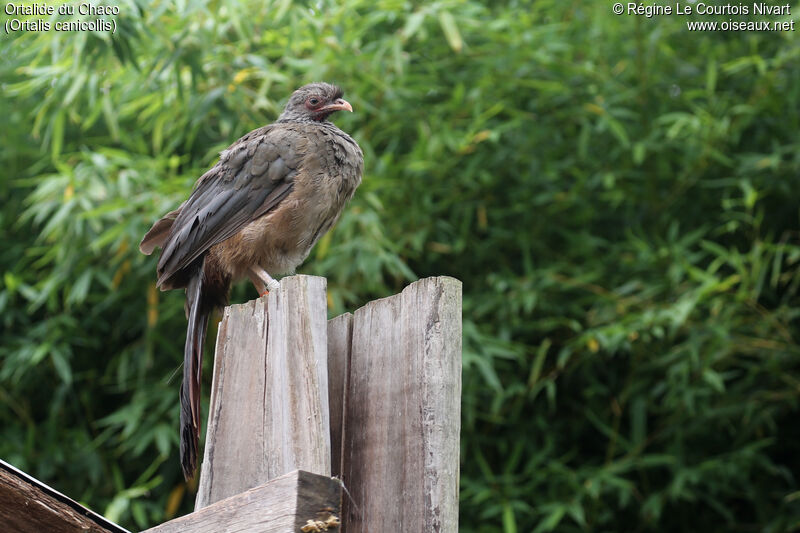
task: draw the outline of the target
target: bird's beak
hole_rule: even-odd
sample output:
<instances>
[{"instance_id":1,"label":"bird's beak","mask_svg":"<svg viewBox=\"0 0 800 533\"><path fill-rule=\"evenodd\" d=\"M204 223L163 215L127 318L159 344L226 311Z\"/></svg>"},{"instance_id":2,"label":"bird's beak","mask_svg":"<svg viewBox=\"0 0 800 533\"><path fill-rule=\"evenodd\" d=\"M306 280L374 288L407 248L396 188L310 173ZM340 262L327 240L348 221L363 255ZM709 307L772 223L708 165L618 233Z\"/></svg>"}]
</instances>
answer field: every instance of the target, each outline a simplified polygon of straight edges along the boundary
<instances>
[{"instance_id":1,"label":"bird's beak","mask_svg":"<svg viewBox=\"0 0 800 533\"><path fill-rule=\"evenodd\" d=\"M353 110L351 104L345 100L340 98L333 102L333 103L326 106L321 110L327 112L332 112L336 111L345 110L352 112Z\"/></svg>"}]
</instances>

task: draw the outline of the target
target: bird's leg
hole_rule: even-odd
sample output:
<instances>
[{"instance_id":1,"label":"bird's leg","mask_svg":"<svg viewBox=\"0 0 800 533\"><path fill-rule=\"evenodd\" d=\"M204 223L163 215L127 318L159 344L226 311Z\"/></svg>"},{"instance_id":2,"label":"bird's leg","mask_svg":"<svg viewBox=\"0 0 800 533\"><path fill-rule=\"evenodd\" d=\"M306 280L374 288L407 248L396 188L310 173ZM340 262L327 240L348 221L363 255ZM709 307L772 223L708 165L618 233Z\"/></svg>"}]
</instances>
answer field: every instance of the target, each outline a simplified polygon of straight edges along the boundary
<instances>
[{"instance_id":1,"label":"bird's leg","mask_svg":"<svg viewBox=\"0 0 800 533\"><path fill-rule=\"evenodd\" d=\"M257 291L260 296L264 296L267 292L266 287L259 277L255 275L252 271L248 269L247 274L249 279L250 279Z\"/></svg>"},{"instance_id":2,"label":"bird's leg","mask_svg":"<svg viewBox=\"0 0 800 533\"><path fill-rule=\"evenodd\" d=\"M258 265L251 265L248 271L248 276L254 284L261 295L263 296L266 292L276 290L279 288L279 283L273 278L262 268Z\"/></svg>"}]
</instances>

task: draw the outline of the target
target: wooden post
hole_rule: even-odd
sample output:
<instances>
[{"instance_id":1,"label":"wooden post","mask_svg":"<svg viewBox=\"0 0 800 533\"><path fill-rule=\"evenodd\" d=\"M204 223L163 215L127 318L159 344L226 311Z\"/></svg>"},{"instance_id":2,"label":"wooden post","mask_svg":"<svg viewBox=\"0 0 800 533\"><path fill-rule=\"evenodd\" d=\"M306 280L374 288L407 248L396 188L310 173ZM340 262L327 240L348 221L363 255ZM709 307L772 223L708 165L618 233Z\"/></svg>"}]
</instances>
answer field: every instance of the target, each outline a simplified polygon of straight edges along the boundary
<instances>
[{"instance_id":1,"label":"wooden post","mask_svg":"<svg viewBox=\"0 0 800 533\"><path fill-rule=\"evenodd\" d=\"M401 294L371 302L356 312L353 318L351 348L344 403L343 482L352 499L345 496L343 501L344 529L349 533L385 531L454 533L458 531L458 495L461 375L461 283L454 278L439 277L420 280L407 287Z\"/></svg>"},{"instance_id":2,"label":"wooden post","mask_svg":"<svg viewBox=\"0 0 800 533\"><path fill-rule=\"evenodd\" d=\"M218 333L207 434L196 504L197 509L257 486L293 470L301 469L326 476L331 474L330 434L327 381L326 279L320 277L292 276L281 281L279 290L255 301L226 308Z\"/></svg>"},{"instance_id":3,"label":"wooden post","mask_svg":"<svg viewBox=\"0 0 800 533\"><path fill-rule=\"evenodd\" d=\"M351 352L353 315L349 312L332 319L328 323L328 381L330 416L331 466L332 476L342 477L342 450L344 426L344 408Z\"/></svg>"},{"instance_id":4,"label":"wooden post","mask_svg":"<svg viewBox=\"0 0 800 533\"><path fill-rule=\"evenodd\" d=\"M384 531L453 533L458 530L458 490L461 374L461 282L450 277L429 278L415 282L398 295L372 302L352 314L345 314L326 322L325 279L306 276L283 277L280 290L263 299L226 309L218 334L207 436L195 512L152 529L148 533L205 532L275 533L332 531L339 527L351 533ZM343 500L340 482L329 477L332 471L342 478L347 495ZM299 467L316 473L297 471L278 477Z\"/></svg>"}]
</instances>

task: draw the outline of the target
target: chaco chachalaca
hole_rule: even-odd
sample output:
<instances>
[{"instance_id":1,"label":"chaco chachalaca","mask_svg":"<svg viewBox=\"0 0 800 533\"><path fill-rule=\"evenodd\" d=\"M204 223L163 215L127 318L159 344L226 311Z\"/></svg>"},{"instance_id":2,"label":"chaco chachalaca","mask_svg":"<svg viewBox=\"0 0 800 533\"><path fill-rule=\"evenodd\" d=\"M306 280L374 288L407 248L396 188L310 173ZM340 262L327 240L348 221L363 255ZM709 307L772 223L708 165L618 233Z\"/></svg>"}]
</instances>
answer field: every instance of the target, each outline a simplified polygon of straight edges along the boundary
<instances>
[{"instance_id":1,"label":"chaco chachalaca","mask_svg":"<svg viewBox=\"0 0 800 533\"><path fill-rule=\"evenodd\" d=\"M162 249L157 268L158 286L163 290L185 288L188 325L184 353L183 379L181 388L180 445L181 465L185 478L193 478L196 469L200 426L200 392L203 346L208 319L214 308L226 305L231 283L247 276L261 293L278 288L278 282L270 276L293 271L308 255L312 247L335 223L360 182L363 168L363 154L356 142L327 119L333 112L352 109L338 87L325 83L313 83L296 90L276 122L248 133L222 152L217 164L200 177L188 199L179 207L158 220L143 238L139 249L148 256L159 245Z\"/></svg>"}]
</instances>

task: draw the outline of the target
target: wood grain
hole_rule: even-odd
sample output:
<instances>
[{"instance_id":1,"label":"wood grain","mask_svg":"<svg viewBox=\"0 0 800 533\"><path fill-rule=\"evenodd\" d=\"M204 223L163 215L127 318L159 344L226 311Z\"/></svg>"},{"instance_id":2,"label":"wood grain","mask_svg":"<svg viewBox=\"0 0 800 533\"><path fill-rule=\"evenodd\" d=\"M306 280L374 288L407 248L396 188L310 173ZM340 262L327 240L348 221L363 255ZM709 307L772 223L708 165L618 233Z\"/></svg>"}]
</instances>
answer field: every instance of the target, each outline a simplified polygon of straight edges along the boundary
<instances>
[{"instance_id":1,"label":"wood grain","mask_svg":"<svg viewBox=\"0 0 800 533\"><path fill-rule=\"evenodd\" d=\"M339 507L341 488L337 480L303 471L294 471L236 495L216 502L192 513L147 530L144 533L297 533L310 522L333 523L341 516Z\"/></svg>"},{"instance_id":2,"label":"wood grain","mask_svg":"<svg viewBox=\"0 0 800 533\"><path fill-rule=\"evenodd\" d=\"M458 497L461 373L461 283L453 278L437 277L415 282L398 295L369 303L355 313L353 320L352 346L345 404L343 481L352 498L344 497L345 530L349 533L384 531L433 532L458 532Z\"/></svg>"},{"instance_id":3,"label":"wood grain","mask_svg":"<svg viewBox=\"0 0 800 533\"><path fill-rule=\"evenodd\" d=\"M94 533L128 533L125 529L112 523L50 487L5 462L0 461L0 531L19 533L75 533L79 532Z\"/></svg>"},{"instance_id":4,"label":"wood grain","mask_svg":"<svg viewBox=\"0 0 800 533\"><path fill-rule=\"evenodd\" d=\"M226 308L218 332L206 442L195 510L259 485L293 470L301 469L327 476L331 472L330 435L327 378L327 312L324 277L292 276L281 279L279 290L257 300Z\"/></svg>"},{"instance_id":5,"label":"wood grain","mask_svg":"<svg viewBox=\"0 0 800 533\"><path fill-rule=\"evenodd\" d=\"M331 476L341 477L342 467L342 446L346 382L349 369L352 335L352 326L353 314L346 313L328 321L328 380L331 438Z\"/></svg>"}]
</instances>

